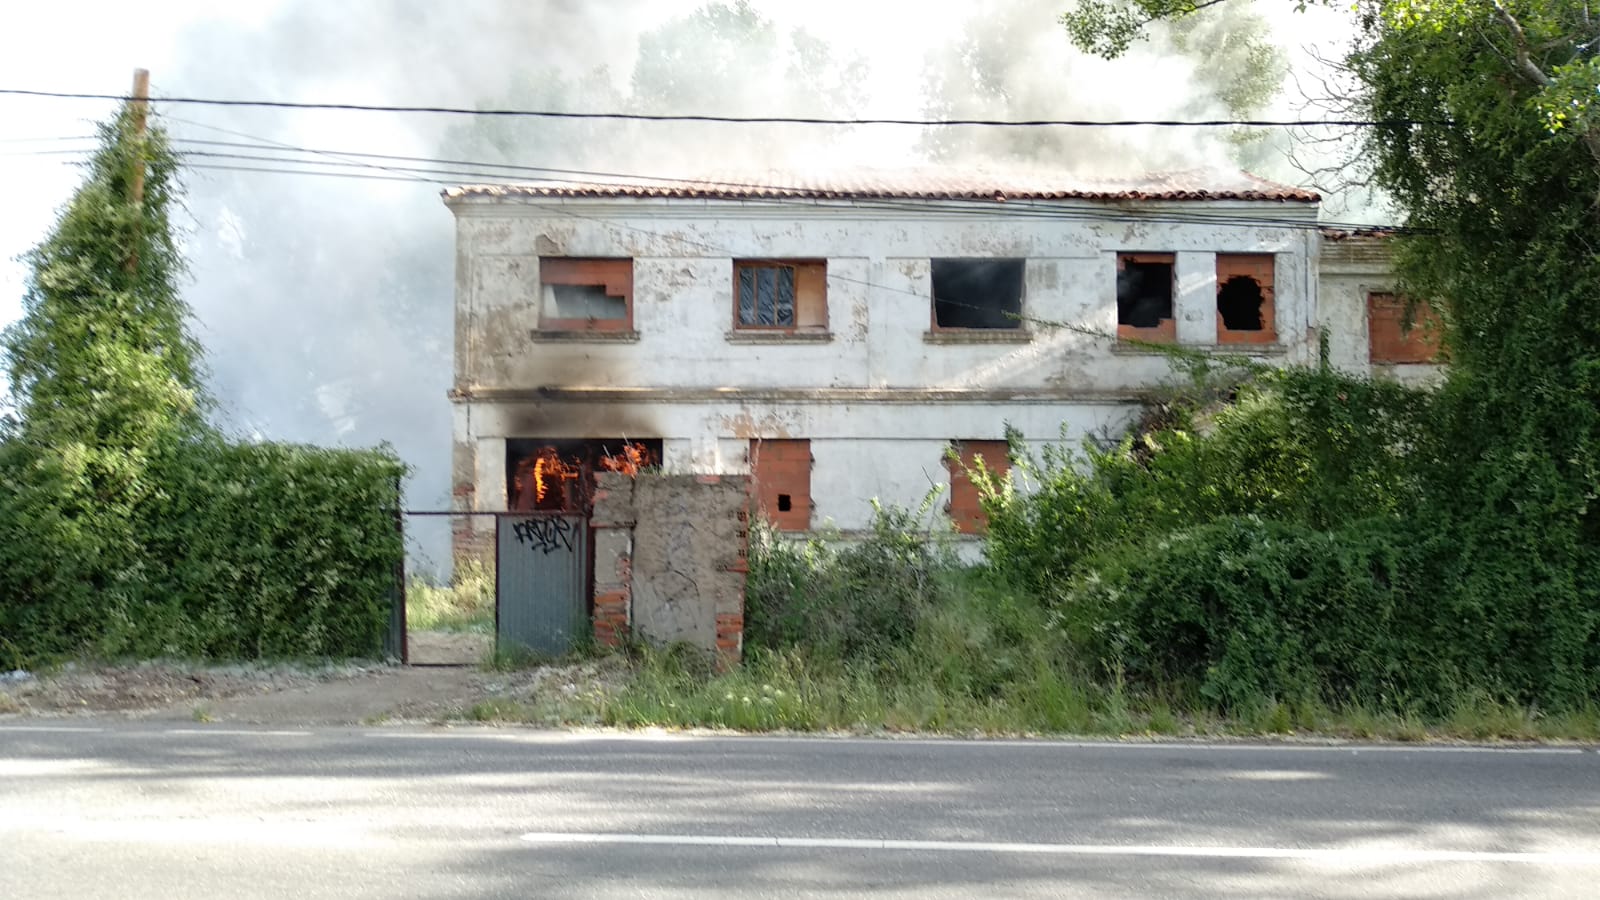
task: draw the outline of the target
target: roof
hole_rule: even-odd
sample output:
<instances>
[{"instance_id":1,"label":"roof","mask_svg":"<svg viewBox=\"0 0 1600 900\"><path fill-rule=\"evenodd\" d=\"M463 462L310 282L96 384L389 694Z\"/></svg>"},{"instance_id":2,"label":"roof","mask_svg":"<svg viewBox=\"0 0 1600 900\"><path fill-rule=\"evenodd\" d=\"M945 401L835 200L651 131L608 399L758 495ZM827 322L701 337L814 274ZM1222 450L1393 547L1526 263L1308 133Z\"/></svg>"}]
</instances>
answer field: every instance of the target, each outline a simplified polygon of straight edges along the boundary
<instances>
[{"instance_id":1,"label":"roof","mask_svg":"<svg viewBox=\"0 0 1600 900\"><path fill-rule=\"evenodd\" d=\"M1029 168L988 173L980 169L909 168L901 169L853 169L822 173L771 171L718 174L701 178L653 178L577 173L581 178L531 181L526 183L468 185L444 190L446 200L473 198L645 198L702 199L981 200L999 202L1010 200L1183 201L1237 200L1317 203L1321 196L1310 190L1278 184L1241 171L1195 170L1120 178L1091 177Z\"/></svg>"}]
</instances>

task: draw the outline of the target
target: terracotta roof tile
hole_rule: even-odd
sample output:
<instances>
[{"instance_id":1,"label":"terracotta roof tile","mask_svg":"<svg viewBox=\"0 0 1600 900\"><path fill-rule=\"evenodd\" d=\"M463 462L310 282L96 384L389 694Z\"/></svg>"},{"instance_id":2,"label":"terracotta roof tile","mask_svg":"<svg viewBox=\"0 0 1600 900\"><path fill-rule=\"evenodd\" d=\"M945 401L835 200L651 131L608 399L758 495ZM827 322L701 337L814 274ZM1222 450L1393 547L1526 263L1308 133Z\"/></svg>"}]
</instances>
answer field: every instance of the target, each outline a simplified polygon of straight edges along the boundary
<instances>
[{"instance_id":1,"label":"terracotta roof tile","mask_svg":"<svg viewBox=\"0 0 1600 900\"><path fill-rule=\"evenodd\" d=\"M987 172L979 169L906 169L855 169L826 173L778 172L719 173L702 178L677 179L622 177L587 180L546 180L512 184L468 185L444 190L445 199L537 197L568 198L799 199L871 200L876 199L955 200L1160 200L1175 201L1237 200L1316 203L1321 197L1313 191L1275 183L1241 171L1194 170L1126 178L1099 178L1032 169Z\"/></svg>"}]
</instances>

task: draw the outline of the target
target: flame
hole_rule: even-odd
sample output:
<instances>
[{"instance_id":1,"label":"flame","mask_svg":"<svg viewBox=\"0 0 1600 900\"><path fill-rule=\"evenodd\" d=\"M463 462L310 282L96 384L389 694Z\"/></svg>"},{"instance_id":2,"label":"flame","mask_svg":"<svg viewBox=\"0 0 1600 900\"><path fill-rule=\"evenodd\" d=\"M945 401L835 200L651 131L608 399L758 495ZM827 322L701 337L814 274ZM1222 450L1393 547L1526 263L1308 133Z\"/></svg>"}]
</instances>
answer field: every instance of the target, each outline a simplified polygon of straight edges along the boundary
<instances>
[{"instance_id":1,"label":"flame","mask_svg":"<svg viewBox=\"0 0 1600 900\"><path fill-rule=\"evenodd\" d=\"M608 471L621 473L635 478L642 469L646 468L654 463L650 451L642 443L628 443L623 446L619 455L615 456L606 454L601 461L601 467Z\"/></svg>"}]
</instances>

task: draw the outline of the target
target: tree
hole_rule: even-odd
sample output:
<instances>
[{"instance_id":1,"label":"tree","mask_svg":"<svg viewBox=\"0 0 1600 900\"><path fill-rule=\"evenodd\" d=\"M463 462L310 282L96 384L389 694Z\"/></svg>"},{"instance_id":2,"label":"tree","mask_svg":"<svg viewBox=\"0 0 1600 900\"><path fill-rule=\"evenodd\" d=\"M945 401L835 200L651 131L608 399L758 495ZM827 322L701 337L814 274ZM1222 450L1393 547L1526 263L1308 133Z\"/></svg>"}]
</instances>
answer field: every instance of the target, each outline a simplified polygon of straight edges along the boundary
<instances>
[{"instance_id":1,"label":"tree","mask_svg":"<svg viewBox=\"0 0 1600 900\"><path fill-rule=\"evenodd\" d=\"M1579 700L1585 673L1600 662L1595 610L1600 607L1600 235L1600 21L1583 0L1364 0L1357 8L1358 37L1345 62L1356 79L1354 111L1383 124L1365 130L1362 149L1375 185L1392 197L1412 235L1393 238L1398 273L1405 292L1428 300L1443 312L1450 375L1432 406L1436 446L1426 502L1407 534L1420 543L1431 533L1448 554L1427 585L1435 628L1457 628L1487 653L1547 661L1535 696L1561 704ZM1076 44L1115 57L1153 20L1209 14L1188 0L1136 0L1126 8L1098 0L1083 0L1062 19Z\"/></svg>"},{"instance_id":2,"label":"tree","mask_svg":"<svg viewBox=\"0 0 1600 900\"><path fill-rule=\"evenodd\" d=\"M1 338L17 415L0 434L0 571L5 578L0 634L39 636L51 647L115 646L137 625L136 598L151 573L143 561L136 509L162 490L151 466L164 450L209 434L204 415L206 400L200 381L200 349L185 328L188 312L176 288L184 266L170 226L170 212L178 201L177 165L160 128L139 133L130 110L100 128L101 145L87 165L86 180L63 209L52 233L26 257L31 268L21 318ZM143 199L133 198L131 180L137 163L144 166Z\"/></svg>"}]
</instances>

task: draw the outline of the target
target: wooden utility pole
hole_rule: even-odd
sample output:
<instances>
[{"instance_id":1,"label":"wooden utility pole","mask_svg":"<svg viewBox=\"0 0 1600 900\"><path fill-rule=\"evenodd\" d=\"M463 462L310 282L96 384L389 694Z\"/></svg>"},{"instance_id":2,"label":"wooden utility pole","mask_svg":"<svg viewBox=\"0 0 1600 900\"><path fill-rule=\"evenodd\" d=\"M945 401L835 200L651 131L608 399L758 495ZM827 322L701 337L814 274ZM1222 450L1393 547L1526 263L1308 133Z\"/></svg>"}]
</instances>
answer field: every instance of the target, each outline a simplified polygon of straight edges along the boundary
<instances>
[{"instance_id":1,"label":"wooden utility pole","mask_svg":"<svg viewBox=\"0 0 1600 900\"><path fill-rule=\"evenodd\" d=\"M129 199L133 206L139 207L143 204L146 172L145 159L145 138L146 134L149 90L149 70L135 68L130 105L132 124L133 160L130 180ZM137 270L138 263L140 232L139 223L142 219L142 211L137 210L133 234L134 242L125 263L125 269L130 275Z\"/></svg>"},{"instance_id":2,"label":"wooden utility pole","mask_svg":"<svg viewBox=\"0 0 1600 900\"><path fill-rule=\"evenodd\" d=\"M131 107L134 143L137 151L135 157L131 184L130 199L136 205L142 203L144 194L145 165L143 148L146 130L149 90L149 71L141 68L134 71Z\"/></svg>"}]
</instances>

